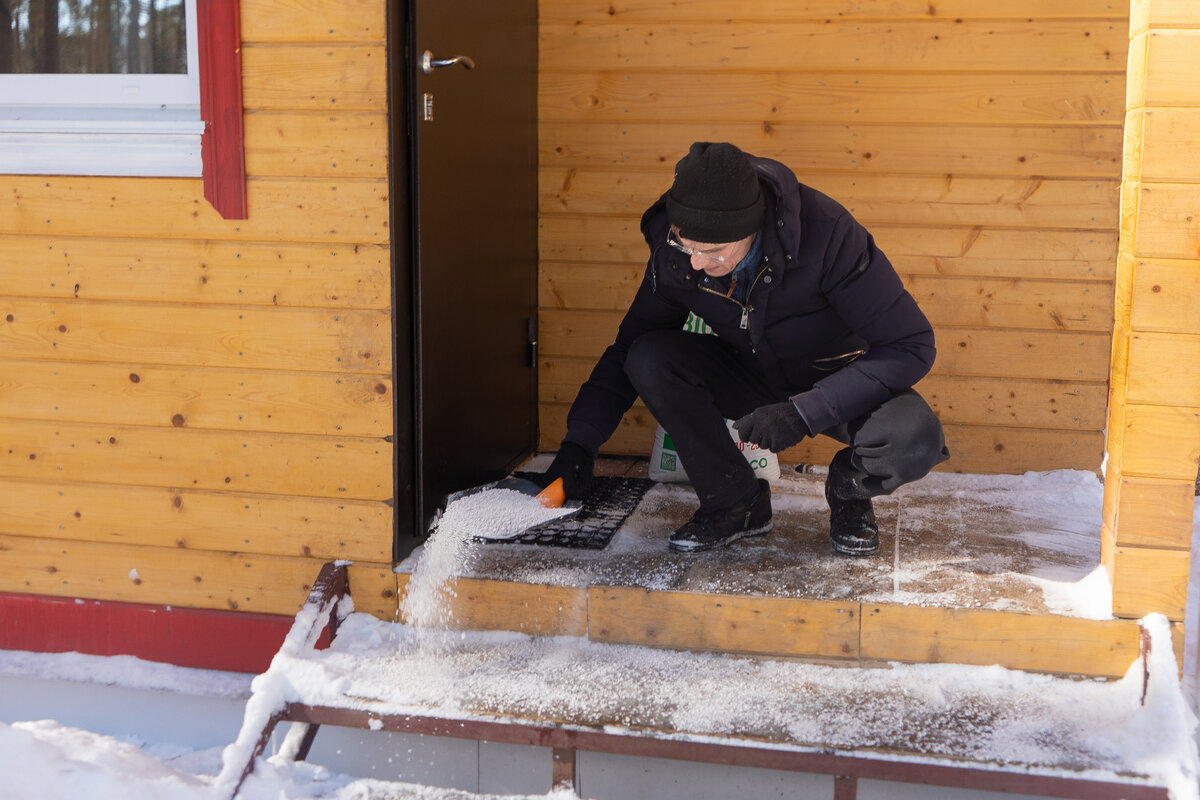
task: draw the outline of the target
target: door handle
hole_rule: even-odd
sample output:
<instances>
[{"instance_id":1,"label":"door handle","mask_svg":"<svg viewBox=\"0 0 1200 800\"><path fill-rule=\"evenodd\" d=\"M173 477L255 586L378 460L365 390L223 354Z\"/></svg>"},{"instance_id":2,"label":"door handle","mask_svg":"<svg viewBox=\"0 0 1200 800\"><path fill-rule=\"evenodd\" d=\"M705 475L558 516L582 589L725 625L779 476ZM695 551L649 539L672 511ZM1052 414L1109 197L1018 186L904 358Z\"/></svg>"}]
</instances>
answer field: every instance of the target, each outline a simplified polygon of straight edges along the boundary
<instances>
[{"instance_id":1,"label":"door handle","mask_svg":"<svg viewBox=\"0 0 1200 800\"><path fill-rule=\"evenodd\" d=\"M455 55L449 58L443 59L436 59L430 50L425 50L422 55L421 62L421 69L423 73L427 75L431 74L435 68L439 68L451 66L455 64L461 64L465 69L470 70L475 68L475 62L470 57L463 55Z\"/></svg>"}]
</instances>

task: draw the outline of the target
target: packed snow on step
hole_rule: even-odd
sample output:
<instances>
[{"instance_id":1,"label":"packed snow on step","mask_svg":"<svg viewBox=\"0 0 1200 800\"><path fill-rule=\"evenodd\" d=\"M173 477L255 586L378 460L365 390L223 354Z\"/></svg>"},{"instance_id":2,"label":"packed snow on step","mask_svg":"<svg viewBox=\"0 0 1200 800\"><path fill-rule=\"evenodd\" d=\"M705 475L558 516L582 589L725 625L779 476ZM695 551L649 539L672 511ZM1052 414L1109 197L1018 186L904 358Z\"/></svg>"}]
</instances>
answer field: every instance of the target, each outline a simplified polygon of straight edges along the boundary
<instances>
[{"instance_id":1,"label":"packed snow on step","mask_svg":"<svg viewBox=\"0 0 1200 800\"><path fill-rule=\"evenodd\" d=\"M357 613L345 621L331 649L277 662L271 669L301 701L315 705L360 705L380 714L433 714L451 719L555 719L567 724L600 725L610 732L663 731L676 740L721 741L748 736L888 759L911 757L923 762L976 763L982 768L1006 769L1025 764L1033 770L1106 780L1140 774L1171 787L1176 800L1197 800L1197 758L1192 737L1196 724L1177 679L1169 623L1158 614L1143 621L1152 635L1150 692L1143 703L1143 662L1135 661L1121 681L1079 680L991 667L939 664L892 664L879 669L824 666L792 661L604 644L574 637L534 637L504 632L460 633L447 649L431 652L413 629Z\"/></svg>"}]
</instances>

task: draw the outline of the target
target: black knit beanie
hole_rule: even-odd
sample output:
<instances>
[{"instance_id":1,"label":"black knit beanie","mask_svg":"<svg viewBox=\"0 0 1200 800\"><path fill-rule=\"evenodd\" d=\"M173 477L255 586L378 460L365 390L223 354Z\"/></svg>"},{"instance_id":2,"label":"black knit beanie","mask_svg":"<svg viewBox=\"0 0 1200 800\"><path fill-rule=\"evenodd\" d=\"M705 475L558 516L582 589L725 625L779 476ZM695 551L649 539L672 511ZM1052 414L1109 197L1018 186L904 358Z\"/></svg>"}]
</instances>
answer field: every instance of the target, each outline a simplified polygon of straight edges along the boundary
<instances>
[{"instance_id":1,"label":"black knit beanie","mask_svg":"<svg viewBox=\"0 0 1200 800\"><path fill-rule=\"evenodd\" d=\"M673 184L666 197L666 207L669 220L684 238L703 243L726 243L740 240L761 229L764 215L764 203L757 175L744 152L730 143L696 142L691 147L688 154L677 163Z\"/></svg>"}]
</instances>

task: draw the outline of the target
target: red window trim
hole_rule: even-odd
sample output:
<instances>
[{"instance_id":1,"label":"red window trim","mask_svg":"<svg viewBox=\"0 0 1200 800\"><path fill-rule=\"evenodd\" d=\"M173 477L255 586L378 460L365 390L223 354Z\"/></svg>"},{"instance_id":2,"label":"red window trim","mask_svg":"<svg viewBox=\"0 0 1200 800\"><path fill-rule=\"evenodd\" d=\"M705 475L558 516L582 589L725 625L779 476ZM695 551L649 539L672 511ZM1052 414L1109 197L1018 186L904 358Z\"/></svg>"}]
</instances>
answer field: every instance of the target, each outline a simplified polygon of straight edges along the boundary
<instances>
[{"instance_id":1,"label":"red window trim","mask_svg":"<svg viewBox=\"0 0 1200 800\"><path fill-rule=\"evenodd\" d=\"M241 45L239 0L197 0L200 96L201 116L206 126L201 141L202 171L205 197L224 219L247 219L247 210L240 49Z\"/></svg>"}]
</instances>

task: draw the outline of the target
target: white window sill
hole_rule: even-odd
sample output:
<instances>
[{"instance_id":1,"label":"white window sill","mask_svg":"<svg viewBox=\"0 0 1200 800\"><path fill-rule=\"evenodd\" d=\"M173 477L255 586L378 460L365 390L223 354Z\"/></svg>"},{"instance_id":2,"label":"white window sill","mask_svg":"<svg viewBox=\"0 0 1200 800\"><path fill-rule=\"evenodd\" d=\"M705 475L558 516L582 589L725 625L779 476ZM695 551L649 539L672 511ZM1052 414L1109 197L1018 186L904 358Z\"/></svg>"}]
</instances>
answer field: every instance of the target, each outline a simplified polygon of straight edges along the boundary
<instances>
[{"instance_id":1,"label":"white window sill","mask_svg":"<svg viewBox=\"0 0 1200 800\"><path fill-rule=\"evenodd\" d=\"M196 108L168 108L146 109L91 107L9 107L0 107L0 174L22 174L167 177L201 177L200 139L205 126Z\"/></svg>"}]
</instances>

